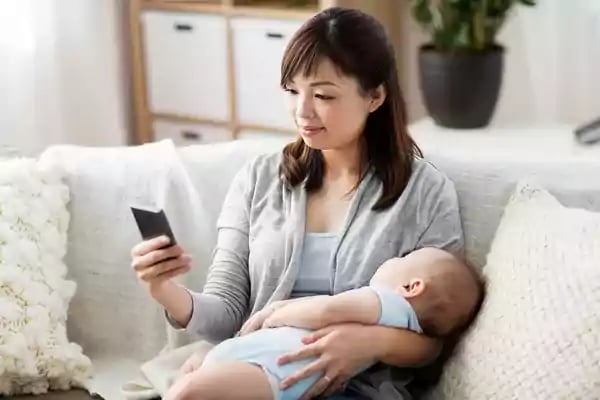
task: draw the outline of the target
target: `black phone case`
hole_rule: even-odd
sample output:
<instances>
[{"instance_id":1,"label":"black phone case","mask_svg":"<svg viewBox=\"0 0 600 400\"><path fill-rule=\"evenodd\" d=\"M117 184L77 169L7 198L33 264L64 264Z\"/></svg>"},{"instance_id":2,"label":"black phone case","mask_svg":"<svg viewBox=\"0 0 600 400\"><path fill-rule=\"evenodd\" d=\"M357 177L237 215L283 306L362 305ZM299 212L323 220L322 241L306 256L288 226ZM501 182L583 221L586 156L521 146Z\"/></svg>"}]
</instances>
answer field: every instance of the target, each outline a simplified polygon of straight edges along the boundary
<instances>
[{"instance_id":1,"label":"black phone case","mask_svg":"<svg viewBox=\"0 0 600 400\"><path fill-rule=\"evenodd\" d=\"M142 237L145 241L162 235L166 235L170 238L170 242L169 246L176 244L176 241L167 218L163 210L155 211L148 210L135 207L131 207L131 209Z\"/></svg>"},{"instance_id":2,"label":"black phone case","mask_svg":"<svg viewBox=\"0 0 600 400\"><path fill-rule=\"evenodd\" d=\"M600 117L594 120L579 127L575 131L575 135L577 140L581 143L586 145L600 143Z\"/></svg>"}]
</instances>

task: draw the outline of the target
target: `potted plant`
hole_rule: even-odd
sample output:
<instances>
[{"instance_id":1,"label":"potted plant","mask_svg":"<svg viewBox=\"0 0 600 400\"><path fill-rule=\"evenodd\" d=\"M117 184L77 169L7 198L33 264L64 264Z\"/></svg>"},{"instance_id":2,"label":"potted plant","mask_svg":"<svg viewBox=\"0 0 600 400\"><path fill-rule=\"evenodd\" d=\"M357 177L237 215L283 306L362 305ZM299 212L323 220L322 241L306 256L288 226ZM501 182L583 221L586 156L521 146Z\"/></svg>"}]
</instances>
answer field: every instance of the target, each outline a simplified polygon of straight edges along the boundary
<instances>
[{"instance_id":1,"label":"potted plant","mask_svg":"<svg viewBox=\"0 0 600 400\"><path fill-rule=\"evenodd\" d=\"M488 124L496 106L503 73L504 48L495 41L497 35L514 4L534 6L537 0L410 0L413 16L430 37L430 41L420 48L419 59L420 84L427 110L438 125L453 128L478 128Z\"/></svg>"}]
</instances>

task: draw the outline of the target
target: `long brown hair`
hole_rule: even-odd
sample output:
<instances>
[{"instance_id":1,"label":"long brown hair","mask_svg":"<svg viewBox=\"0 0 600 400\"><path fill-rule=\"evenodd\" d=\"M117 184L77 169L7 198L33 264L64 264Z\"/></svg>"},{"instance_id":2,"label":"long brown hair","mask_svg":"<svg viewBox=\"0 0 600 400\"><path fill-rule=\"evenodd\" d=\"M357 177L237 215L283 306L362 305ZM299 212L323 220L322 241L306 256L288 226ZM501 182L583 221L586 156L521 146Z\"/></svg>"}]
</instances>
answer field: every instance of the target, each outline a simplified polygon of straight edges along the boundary
<instances>
[{"instance_id":1,"label":"long brown hair","mask_svg":"<svg viewBox=\"0 0 600 400\"><path fill-rule=\"evenodd\" d=\"M407 132L405 104L400 90L393 48L389 41L382 25L374 18L358 10L335 7L320 12L304 23L291 39L284 53L281 68L281 86L285 87L299 72L307 76L314 72L323 59L329 59L341 72L358 80L362 94L366 94L383 84L386 94L385 102L368 116L362 138L365 146L366 161L383 184L383 194L372 209L383 210L394 204L405 188L412 173L412 164L415 157L423 155ZM322 187L325 164L321 151L308 147L299 136L297 141L284 147L280 172L285 182L294 187L306 179L305 189L310 192Z\"/></svg>"}]
</instances>

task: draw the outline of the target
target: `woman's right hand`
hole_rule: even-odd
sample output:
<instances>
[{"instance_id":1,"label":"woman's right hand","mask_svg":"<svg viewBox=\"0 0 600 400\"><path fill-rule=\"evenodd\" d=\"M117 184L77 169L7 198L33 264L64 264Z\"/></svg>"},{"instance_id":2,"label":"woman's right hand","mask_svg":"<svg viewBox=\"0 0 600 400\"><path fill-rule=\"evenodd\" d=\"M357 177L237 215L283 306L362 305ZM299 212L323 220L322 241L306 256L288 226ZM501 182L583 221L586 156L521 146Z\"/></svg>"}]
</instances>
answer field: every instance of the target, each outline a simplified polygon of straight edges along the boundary
<instances>
[{"instance_id":1,"label":"woman's right hand","mask_svg":"<svg viewBox=\"0 0 600 400\"><path fill-rule=\"evenodd\" d=\"M177 245L166 247L169 243L168 237L164 236L163 236L141 242L132 248L131 253L132 260L131 265L139 280L145 283L151 295L165 282L176 276L185 273L190 270L191 264L191 258L188 254L184 254L184 250L181 246Z\"/></svg>"}]
</instances>

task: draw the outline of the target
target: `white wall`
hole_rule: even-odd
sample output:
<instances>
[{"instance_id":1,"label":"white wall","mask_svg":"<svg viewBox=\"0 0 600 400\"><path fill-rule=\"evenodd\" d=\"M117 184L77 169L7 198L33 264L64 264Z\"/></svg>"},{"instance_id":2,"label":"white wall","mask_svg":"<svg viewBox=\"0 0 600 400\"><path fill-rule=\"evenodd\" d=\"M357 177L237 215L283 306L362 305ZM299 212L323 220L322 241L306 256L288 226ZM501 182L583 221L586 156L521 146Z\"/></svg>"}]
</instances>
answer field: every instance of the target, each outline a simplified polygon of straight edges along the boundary
<instances>
[{"instance_id":1,"label":"white wall","mask_svg":"<svg viewBox=\"0 0 600 400\"><path fill-rule=\"evenodd\" d=\"M427 38L413 19L408 1L401 1L399 6L400 10L399 22L401 27L400 38L396 43L399 43L399 67L401 79L401 84L407 108L409 119L414 120L421 118L426 115L425 109L419 86L418 61L418 49L420 45L426 42Z\"/></svg>"},{"instance_id":2,"label":"white wall","mask_svg":"<svg viewBox=\"0 0 600 400\"><path fill-rule=\"evenodd\" d=\"M59 57L61 89L63 96L63 107L66 134L70 141L92 145L109 145L125 143L127 136L127 119L124 93L126 88L122 57L123 36L121 30L118 3L123 0L55 0L59 3L57 19L60 33L57 42L57 53Z\"/></svg>"},{"instance_id":3,"label":"white wall","mask_svg":"<svg viewBox=\"0 0 600 400\"><path fill-rule=\"evenodd\" d=\"M17 144L34 141L35 122L34 109L34 87L33 83L34 67L30 61L35 51L34 34L29 28L33 23L30 4L23 2L12 1L2 6L0 17L0 145Z\"/></svg>"},{"instance_id":4,"label":"white wall","mask_svg":"<svg viewBox=\"0 0 600 400\"><path fill-rule=\"evenodd\" d=\"M535 8L516 7L516 11L499 36L499 42L506 46L505 71L501 93L493 122L499 124L572 123L577 124L600 115L600 57L600 0L540 0ZM402 68L403 85L410 115L413 120L426 115L419 87L417 63L418 46L427 39L410 16L407 2L402 2L403 63Z\"/></svg>"},{"instance_id":5,"label":"white wall","mask_svg":"<svg viewBox=\"0 0 600 400\"><path fill-rule=\"evenodd\" d=\"M0 145L18 146L25 154L34 153L53 143L71 143L89 145L118 145L127 143L130 127L127 72L122 58L128 49L121 21L124 3L119 0L3 0L0 15ZM501 96L495 115L495 123L582 122L600 114L600 79L597 74L600 68L600 0L540 0L538 6L532 9L520 7L498 38L507 47L506 68ZM410 116L413 120L426 115L419 86L417 64L418 46L427 39L410 16L407 2L400 0L397 15L389 18L399 20L398 34L400 68L403 87Z\"/></svg>"},{"instance_id":6,"label":"white wall","mask_svg":"<svg viewBox=\"0 0 600 400\"><path fill-rule=\"evenodd\" d=\"M123 41L121 32L119 0L4 0L0 17L0 59L9 61L0 63L0 145L17 146L24 154L34 154L51 144L64 143L88 145L118 145L127 143L128 131L127 101L125 96L126 84L126 72L123 67Z\"/></svg>"}]
</instances>

